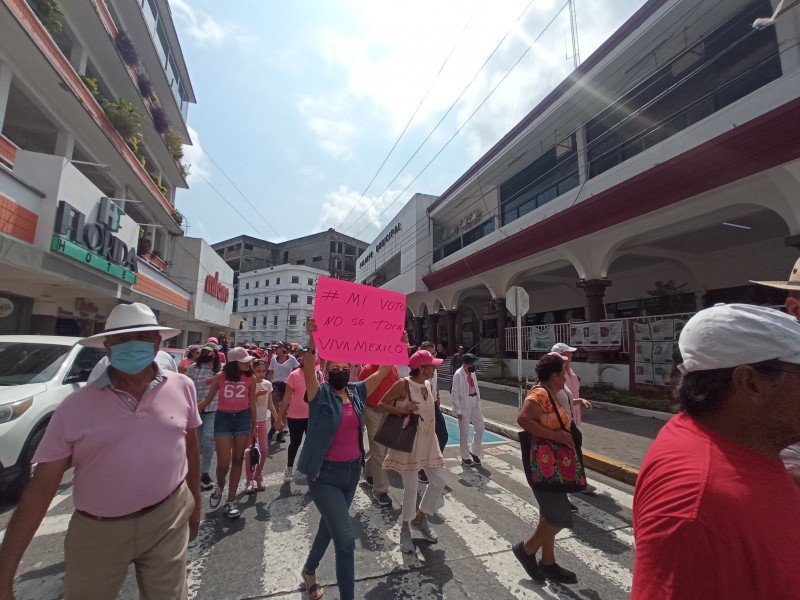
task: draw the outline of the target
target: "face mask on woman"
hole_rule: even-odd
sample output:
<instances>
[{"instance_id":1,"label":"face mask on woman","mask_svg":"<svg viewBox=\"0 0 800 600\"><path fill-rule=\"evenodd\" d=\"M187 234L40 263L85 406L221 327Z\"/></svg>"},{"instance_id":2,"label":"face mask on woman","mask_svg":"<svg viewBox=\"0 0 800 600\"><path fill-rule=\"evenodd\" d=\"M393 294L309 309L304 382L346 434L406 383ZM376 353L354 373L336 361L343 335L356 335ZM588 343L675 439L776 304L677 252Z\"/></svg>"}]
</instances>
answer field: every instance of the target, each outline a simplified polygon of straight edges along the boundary
<instances>
[{"instance_id":1,"label":"face mask on woman","mask_svg":"<svg viewBox=\"0 0 800 600\"><path fill-rule=\"evenodd\" d=\"M327 376L327 380L330 384L335 390L339 391L346 387L347 383L349 382L349 378L350 374L349 370L345 370L341 371L335 372L328 371Z\"/></svg>"},{"instance_id":2,"label":"face mask on woman","mask_svg":"<svg viewBox=\"0 0 800 600\"><path fill-rule=\"evenodd\" d=\"M135 374L141 372L153 362L155 356L154 343L150 342L133 340L112 346L110 361L111 366L118 370L128 374Z\"/></svg>"}]
</instances>

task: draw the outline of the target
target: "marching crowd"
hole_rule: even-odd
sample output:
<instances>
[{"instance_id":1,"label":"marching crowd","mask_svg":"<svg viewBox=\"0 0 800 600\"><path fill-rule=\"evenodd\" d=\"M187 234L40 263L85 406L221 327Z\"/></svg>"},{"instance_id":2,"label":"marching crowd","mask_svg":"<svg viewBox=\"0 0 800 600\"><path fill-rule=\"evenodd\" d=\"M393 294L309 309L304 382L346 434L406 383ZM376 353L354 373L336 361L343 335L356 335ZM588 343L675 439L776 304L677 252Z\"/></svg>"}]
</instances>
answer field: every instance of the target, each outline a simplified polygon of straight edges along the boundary
<instances>
[{"instance_id":1,"label":"marching crowd","mask_svg":"<svg viewBox=\"0 0 800 600\"><path fill-rule=\"evenodd\" d=\"M285 482L293 481L296 469L307 478L309 492L321 518L300 574L309 597L317 600L325 594L314 573L332 541L334 547L337 583L342 600L355 598L355 537L349 512L359 481L364 477L378 506L391 506L386 470L400 474L404 488L400 521L400 551L414 552L413 532L434 544L438 537L427 521L444 503L444 449L449 434L439 404L436 349L427 341L409 349L408 361L399 365L360 365L324 360L315 347L316 322L309 319L307 345L282 343L266 348L233 347L212 337L203 345L190 347L177 366L162 359L159 345L180 331L159 325L151 310L143 304L118 305L107 319L106 330L80 343L108 351L89 384L67 397L56 411L34 458L38 467L9 524L0 551L0 600L12 599L15 572L67 469L74 468L74 512L66 535L64 594L66 599L115 599L132 563L142 598L187 598L187 545L198 534L203 490L212 509L222 504L226 518L238 519L237 492L243 470L247 495L264 489L264 465L270 442L281 445L289 434ZM800 492L796 462L800 422L800 260L788 282L762 282L789 290L785 313L769 308L737 304L714 306L692 316L679 335L675 395L682 411L666 424L644 460L634 498L635 559L632 598L796 598L800 592L800 577L795 565L800 534ZM592 405L579 397L579 380L571 366L572 347L559 343L536 363L537 383L528 393L518 417L523 466L541 515L532 535L512 546L513 553L532 580L575 584L578 575L556 563L556 534L574 523L569 493L591 491L582 462L581 410ZM459 421L461 464L466 468L481 464L484 424L474 356L461 349L451 358L453 410ZM470 423L476 432L469 444Z\"/></svg>"}]
</instances>

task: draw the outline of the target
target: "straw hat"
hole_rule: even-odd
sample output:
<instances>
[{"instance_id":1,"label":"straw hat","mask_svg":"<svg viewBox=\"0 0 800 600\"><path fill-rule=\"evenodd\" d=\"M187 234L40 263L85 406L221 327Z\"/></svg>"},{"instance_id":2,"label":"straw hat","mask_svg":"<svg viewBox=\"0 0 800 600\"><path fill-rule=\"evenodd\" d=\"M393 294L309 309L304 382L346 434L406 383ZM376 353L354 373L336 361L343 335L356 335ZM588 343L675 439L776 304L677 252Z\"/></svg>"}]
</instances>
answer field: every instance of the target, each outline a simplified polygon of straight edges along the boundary
<instances>
[{"instance_id":1,"label":"straw hat","mask_svg":"<svg viewBox=\"0 0 800 600\"><path fill-rule=\"evenodd\" d=\"M787 290L800 291L800 259L798 259L789 277L788 281L755 281L751 280L751 283L754 283L776 288Z\"/></svg>"},{"instance_id":2,"label":"straw hat","mask_svg":"<svg viewBox=\"0 0 800 600\"><path fill-rule=\"evenodd\" d=\"M142 303L118 304L110 313L105 325L105 331L82 339L79 343L87 347L102 348L106 337L127 333L153 331L159 332L162 340L170 339L180 334L180 330L159 325L153 312L149 307Z\"/></svg>"}]
</instances>

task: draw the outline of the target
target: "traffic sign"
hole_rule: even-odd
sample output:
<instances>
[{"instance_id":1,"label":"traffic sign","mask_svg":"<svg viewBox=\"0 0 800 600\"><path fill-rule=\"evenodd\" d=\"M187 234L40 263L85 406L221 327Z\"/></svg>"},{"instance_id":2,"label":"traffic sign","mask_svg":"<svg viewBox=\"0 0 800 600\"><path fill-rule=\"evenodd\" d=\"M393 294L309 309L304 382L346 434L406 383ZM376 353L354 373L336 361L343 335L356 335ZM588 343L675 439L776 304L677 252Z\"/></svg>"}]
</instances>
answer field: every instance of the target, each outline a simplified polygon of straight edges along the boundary
<instances>
[{"instance_id":1,"label":"traffic sign","mask_svg":"<svg viewBox=\"0 0 800 600\"><path fill-rule=\"evenodd\" d=\"M523 316L530 310L530 300L528 292L520 286L512 286L506 293L506 307L511 314L515 316Z\"/></svg>"}]
</instances>

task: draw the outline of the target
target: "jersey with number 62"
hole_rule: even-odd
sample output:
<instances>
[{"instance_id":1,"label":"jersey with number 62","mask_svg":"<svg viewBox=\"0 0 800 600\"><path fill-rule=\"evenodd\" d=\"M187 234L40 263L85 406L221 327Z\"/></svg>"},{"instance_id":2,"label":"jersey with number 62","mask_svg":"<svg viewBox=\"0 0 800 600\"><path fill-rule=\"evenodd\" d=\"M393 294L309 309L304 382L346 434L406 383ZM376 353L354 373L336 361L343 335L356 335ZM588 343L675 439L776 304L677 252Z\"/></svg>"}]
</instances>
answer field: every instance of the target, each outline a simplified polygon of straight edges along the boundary
<instances>
[{"instance_id":1,"label":"jersey with number 62","mask_svg":"<svg viewBox=\"0 0 800 600\"><path fill-rule=\"evenodd\" d=\"M251 376L241 375L239 381L231 381L226 379L223 374L222 380L219 386L218 397L218 406L216 410L226 412L238 412L249 409L249 392L252 378Z\"/></svg>"}]
</instances>

